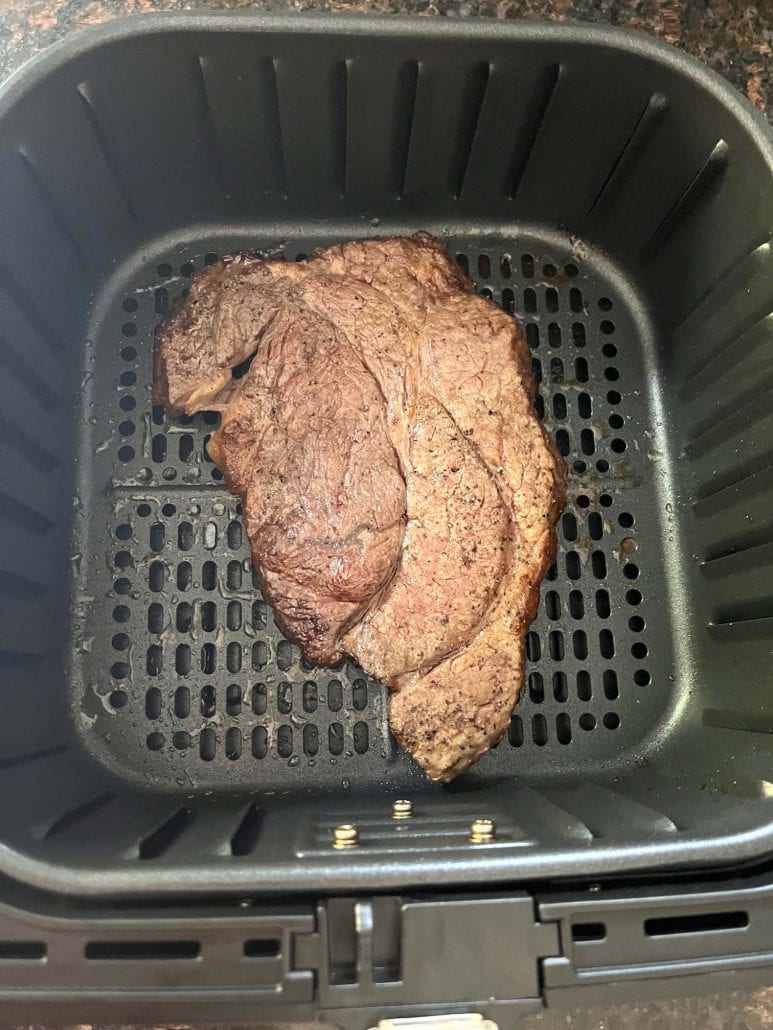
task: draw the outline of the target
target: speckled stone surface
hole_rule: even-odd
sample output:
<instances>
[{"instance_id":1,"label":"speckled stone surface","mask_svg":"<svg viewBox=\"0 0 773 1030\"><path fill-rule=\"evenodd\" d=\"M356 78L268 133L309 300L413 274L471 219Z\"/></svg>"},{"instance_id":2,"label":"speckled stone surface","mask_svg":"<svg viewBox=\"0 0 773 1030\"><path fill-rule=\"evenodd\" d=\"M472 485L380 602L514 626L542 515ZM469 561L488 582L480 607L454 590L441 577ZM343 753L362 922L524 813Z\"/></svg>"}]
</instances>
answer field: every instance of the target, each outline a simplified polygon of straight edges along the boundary
<instances>
[{"instance_id":1,"label":"speckled stone surface","mask_svg":"<svg viewBox=\"0 0 773 1030\"><path fill-rule=\"evenodd\" d=\"M128 14L161 10L309 10L396 13L464 18L474 16L509 19L579 20L626 27L650 33L698 57L719 72L773 120L773 0L542 0L0 0L0 82L36 53L69 34ZM632 1030L678 1028L682 1030L773 1030L773 987L762 990L666 1001L640 1003L570 1012L548 1012L523 1019L524 1030ZM76 1030L97 1030L86 1024ZM129 1030L124 1026L99 1030ZM305 1025L294 1030L311 1030Z\"/></svg>"},{"instance_id":2,"label":"speckled stone surface","mask_svg":"<svg viewBox=\"0 0 773 1030\"><path fill-rule=\"evenodd\" d=\"M132 13L161 10L307 10L411 13L422 16L468 17L479 16L506 19L578 20L625 26L654 35L699 57L727 78L760 109L773 111L773 0L583 0L0 0L0 75L10 72L31 55L71 32Z\"/></svg>"},{"instance_id":3,"label":"speckled stone surface","mask_svg":"<svg viewBox=\"0 0 773 1030\"><path fill-rule=\"evenodd\" d=\"M547 1012L525 1017L519 1025L519 1030L771 1030L773 1026L773 989L755 993L731 992L721 995L615 1006L574 1011ZM156 1025L141 1027L81 1024L65 1027L60 1030L206 1030L184 1024L163 1027ZM249 1030L334 1030L330 1025L303 1024L279 1026L261 1024L252 1026ZM15 1030L49 1030L39 1025L13 1028ZM215 1030L245 1030L244 1026L220 1026Z\"/></svg>"}]
</instances>

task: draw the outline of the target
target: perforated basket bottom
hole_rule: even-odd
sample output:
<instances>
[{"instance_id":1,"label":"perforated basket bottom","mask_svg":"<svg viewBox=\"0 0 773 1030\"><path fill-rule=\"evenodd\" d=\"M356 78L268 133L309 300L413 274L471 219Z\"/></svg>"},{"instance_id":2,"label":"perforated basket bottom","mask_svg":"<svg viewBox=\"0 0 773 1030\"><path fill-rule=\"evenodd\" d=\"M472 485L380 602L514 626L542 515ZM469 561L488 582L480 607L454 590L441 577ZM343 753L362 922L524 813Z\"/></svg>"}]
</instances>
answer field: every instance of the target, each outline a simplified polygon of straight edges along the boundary
<instances>
[{"instance_id":1,"label":"perforated basket bottom","mask_svg":"<svg viewBox=\"0 0 773 1030\"><path fill-rule=\"evenodd\" d=\"M385 691L350 661L329 669L307 664L277 629L252 572L237 499L227 493L203 446L218 417L209 413L171 420L150 405L152 330L196 270L217 257L202 250L157 256L118 294L85 358L82 463L84 478L76 504L76 591L72 711L87 747L124 777L176 790L291 790L421 784L421 777L387 732ZM620 282L602 263L533 238L491 241L453 238L446 241L483 292L522 322L531 351L538 388L537 406L570 466L569 503L558 528L559 555L543 586L539 614L529 634L527 681L506 738L464 778L466 782L515 777L520 781L558 779L605 766L624 767L641 756L671 707L671 642L662 590L664 557L657 520L659 455L653 439L640 332ZM280 255L294 261L326 239L286 244ZM261 241L221 240L220 253Z\"/></svg>"}]
</instances>

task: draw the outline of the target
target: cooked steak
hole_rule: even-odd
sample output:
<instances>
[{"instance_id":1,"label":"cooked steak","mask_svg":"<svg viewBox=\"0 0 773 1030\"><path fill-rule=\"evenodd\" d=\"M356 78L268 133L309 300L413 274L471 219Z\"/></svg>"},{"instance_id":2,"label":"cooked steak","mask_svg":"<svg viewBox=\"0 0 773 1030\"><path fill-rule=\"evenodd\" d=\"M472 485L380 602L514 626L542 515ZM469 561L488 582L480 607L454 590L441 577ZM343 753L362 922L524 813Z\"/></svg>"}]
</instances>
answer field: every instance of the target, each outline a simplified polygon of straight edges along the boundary
<instances>
[{"instance_id":1,"label":"cooked steak","mask_svg":"<svg viewBox=\"0 0 773 1030\"><path fill-rule=\"evenodd\" d=\"M224 473L228 487L244 498L244 520L255 564L279 625L314 660L331 664L347 652L391 688L390 724L399 742L436 781L447 781L464 770L503 735L523 681L523 640L536 609L540 582L555 553L555 523L565 498L565 467L534 412L530 357L518 326L492 303L478 296L445 249L426 233L411 238L349 243L317 252L310 260L292 264L240 255L220 261L195 278L188 298L156 332L154 396L173 413L219 409L223 423L210 442L210 453ZM252 358L246 374L235 379L231 370Z\"/></svg>"}]
</instances>

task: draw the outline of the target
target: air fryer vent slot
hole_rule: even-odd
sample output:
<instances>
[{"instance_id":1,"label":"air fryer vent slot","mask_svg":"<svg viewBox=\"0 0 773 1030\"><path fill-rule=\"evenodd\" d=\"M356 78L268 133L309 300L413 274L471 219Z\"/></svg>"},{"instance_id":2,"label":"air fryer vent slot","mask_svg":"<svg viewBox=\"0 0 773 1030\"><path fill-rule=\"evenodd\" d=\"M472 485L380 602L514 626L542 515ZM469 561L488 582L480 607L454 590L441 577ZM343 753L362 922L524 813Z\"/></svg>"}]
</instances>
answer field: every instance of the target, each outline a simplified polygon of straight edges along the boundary
<instances>
[{"instance_id":1,"label":"air fryer vent slot","mask_svg":"<svg viewBox=\"0 0 773 1030\"><path fill-rule=\"evenodd\" d=\"M188 960L199 958L201 950L199 942L190 940L152 941L130 940L132 941L94 941L87 944L84 951L85 958L91 960L116 961L155 961Z\"/></svg>"},{"instance_id":2,"label":"air fryer vent slot","mask_svg":"<svg viewBox=\"0 0 773 1030\"><path fill-rule=\"evenodd\" d=\"M712 912L690 915L658 917L645 920L644 927L645 934L650 937L662 937L689 934L706 934L731 930L743 929L749 926L749 915L743 911L729 911L725 912Z\"/></svg>"}]
</instances>

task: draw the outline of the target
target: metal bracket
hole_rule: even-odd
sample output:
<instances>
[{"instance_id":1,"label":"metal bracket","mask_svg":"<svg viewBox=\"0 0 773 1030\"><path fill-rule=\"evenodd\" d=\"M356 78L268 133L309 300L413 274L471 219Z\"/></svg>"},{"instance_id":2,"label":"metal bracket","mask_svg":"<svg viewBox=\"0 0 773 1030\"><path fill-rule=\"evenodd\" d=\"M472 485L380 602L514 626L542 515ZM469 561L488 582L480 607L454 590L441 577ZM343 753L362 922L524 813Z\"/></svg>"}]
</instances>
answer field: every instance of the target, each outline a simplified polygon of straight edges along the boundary
<instances>
[{"instance_id":1,"label":"metal bracket","mask_svg":"<svg viewBox=\"0 0 773 1030\"><path fill-rule=\"evenodd\" d=\"M464 1013L455 1015L434 1015L386 1019L382 1019L377 1026L368 1030L499 1030L497 1023L486 1019L479 1013Z\"/></svg>"}]
</instances>

